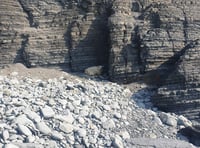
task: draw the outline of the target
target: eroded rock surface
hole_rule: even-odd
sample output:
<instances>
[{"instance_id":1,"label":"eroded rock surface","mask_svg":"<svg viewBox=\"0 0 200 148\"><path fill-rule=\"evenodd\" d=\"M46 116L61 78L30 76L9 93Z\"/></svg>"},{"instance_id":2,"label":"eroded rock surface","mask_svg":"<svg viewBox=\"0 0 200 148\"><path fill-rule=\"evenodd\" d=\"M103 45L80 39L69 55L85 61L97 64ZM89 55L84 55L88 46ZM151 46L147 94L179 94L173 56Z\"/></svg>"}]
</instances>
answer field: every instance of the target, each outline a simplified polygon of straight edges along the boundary
<instances>
[{"instance_id":1,"label":"eroded rock surface","mask_svg":"<svg viewBox=\"0 0 200 148\"><path fill-rule=\"evenodd\" d=\"M73 0L69 1L57 0L16 0L2 0L0 3L0 58L0 65L1 67L11 63L22 62L28 67L45 66L58 66L75 71L82 71L87 68L93 66L104 66L104 70L108 73L111 80L124 83L135 81L143 81L149 84L154 84L158 88L157 93L153 97L153 101L156 106L164 110L184 115L193 120L199 120L199 86L200 82L199 73L199 58L200 14L200 2L197 0L170 0L166 1L158 0L124 0L123 2L120 0Z\"/></svg>"}]
</instances>

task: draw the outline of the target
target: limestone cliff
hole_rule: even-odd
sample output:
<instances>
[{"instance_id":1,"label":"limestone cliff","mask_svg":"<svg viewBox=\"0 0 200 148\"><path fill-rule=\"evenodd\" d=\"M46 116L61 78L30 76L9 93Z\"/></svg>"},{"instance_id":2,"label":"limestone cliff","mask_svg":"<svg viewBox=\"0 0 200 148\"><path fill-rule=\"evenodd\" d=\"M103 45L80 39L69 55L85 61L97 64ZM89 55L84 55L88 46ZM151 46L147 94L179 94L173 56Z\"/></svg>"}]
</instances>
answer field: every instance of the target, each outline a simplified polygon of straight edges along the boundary
<instances>
[{"instance_id":1,"label":"limestone cliff","mask_svg":"<svg viewBox=\"0 0 200 148\"><path fill-rule=\"evenodd\" d=\"M44 66L60 66L75 71L82 71L88 67L98 65L103 65L111 80L125 83L139 80L150 84L154 84L159 88L156 95L153 98L154 103L159 107L167 111L174 111L181 114L185 114L192 119L199 119L199 89L200 79L198 75L199 71L199 59L200 51L199 47L200 27L200 2L197 0L169 0L167 1L161 0L64 0L1 0L0 5L0 66L18 62L24 63L27 67Z\"/></svg>"}]
</instances>

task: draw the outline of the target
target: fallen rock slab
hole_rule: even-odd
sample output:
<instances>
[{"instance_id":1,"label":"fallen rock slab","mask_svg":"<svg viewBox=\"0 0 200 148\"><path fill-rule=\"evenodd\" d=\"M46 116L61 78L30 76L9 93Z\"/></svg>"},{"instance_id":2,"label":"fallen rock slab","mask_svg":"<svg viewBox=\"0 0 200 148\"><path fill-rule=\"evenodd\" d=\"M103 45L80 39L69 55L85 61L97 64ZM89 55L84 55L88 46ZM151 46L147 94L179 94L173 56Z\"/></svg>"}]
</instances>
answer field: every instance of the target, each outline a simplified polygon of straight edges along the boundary
<instances>
[{"instance_id":1,"label":"fallen rock slab","mask_svg":"<svg viewBox=\"0 0 200 148\"><path fill-rule=\"evenodd\" d=\"M132 147L139 148L145 148L149 147L158 148L196 148L195 146L187 142L183 141L169 139L159 138L161 139L157 139L141 138L134 138L129 140L131 144Z\"/></svg>"}]
</instances>

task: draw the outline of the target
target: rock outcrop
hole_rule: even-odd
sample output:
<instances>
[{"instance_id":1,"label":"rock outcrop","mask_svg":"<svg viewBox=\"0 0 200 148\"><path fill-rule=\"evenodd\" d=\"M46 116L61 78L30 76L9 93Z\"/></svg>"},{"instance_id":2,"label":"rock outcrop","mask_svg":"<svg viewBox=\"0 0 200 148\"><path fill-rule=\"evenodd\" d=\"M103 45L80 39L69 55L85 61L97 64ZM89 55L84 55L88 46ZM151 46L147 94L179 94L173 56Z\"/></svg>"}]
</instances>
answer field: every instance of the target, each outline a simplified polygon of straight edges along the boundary
<instances>
[{"instance_id":1,"label":"rock outcrop","mask_svg":"<svg viewBox=\"0 0 200 148\"><path fill-rule=\"evenodd\" d=\"M124 83L141 80L149 84L155 84L159 88L156 95L152 98L155 104L162 109L186 115L189 118L195 120L199 119L199 89L200 79L198 75L199 71L199 56L200 52L199 48L200 24L200 2L197 0L170 0L166 1L162 0L73 0L34 0L16 0L2 0L0 3L0 66L18 62L24 63L27 67L46 66L60 66L75 71L82 71L89 67L103 65L111 80Z\"/></svg>"},{"instance_id":2,"label":"rock outcrop","mask_svg":"<svg viewBox=\"0 0 200 148\"><path fill-rule=\"evenodd\" d=\"M1 8L1 24L0 28L1 32L1 49L2 55L1 62L1 66L15 62L24 62L27 67L44 66L51 66L55 65L60 66L64 66L66 69L69 68L75 71L82 71L89 66L102 65L107 65L108 53L108 32L107 21L109 13L107 9L110 7L110 1L94 1L96 0L80 1L76 0L70 1L49 0L47 1L39 0L33 1L19 0L17 1L9 0L0 2Z\"/></svg>"}]
</instances>

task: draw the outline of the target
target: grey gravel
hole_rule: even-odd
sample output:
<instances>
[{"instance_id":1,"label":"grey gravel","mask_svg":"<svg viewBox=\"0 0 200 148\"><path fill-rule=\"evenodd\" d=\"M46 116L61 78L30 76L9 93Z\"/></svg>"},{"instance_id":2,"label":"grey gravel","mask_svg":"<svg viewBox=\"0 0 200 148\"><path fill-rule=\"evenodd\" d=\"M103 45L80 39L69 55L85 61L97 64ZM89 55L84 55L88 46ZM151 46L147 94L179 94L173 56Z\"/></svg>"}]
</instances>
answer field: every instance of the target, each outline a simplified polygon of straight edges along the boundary
<instances>
[{"instance_id":1,"label":"grey gravel","mask_svg":"<svg viewBox=\"0 0 200 148\"><path fill-rule=\"evenodd\" d=\"M152 92L145 84L140 84L140 89L129 89L128 86L124 86L109 82L106 80L95 78L88 79L74 76L67 74L63 77L45 80L35 79L28 77L21 77L14 72L11 76L0 76L0 116L1 120L0 125L1 134L0 139L0 146L8 148L22 147L27 148L42 147L72 147L100 147L133 148L135 145L131 139L144 137L152 139L173 139L178 141L187 139L178 134L178 130L191 125L191 123L187 118L173 114L163 113L150 104ZM135 140L136 145L139 142Z\"/></svg>"}]
</instances>

